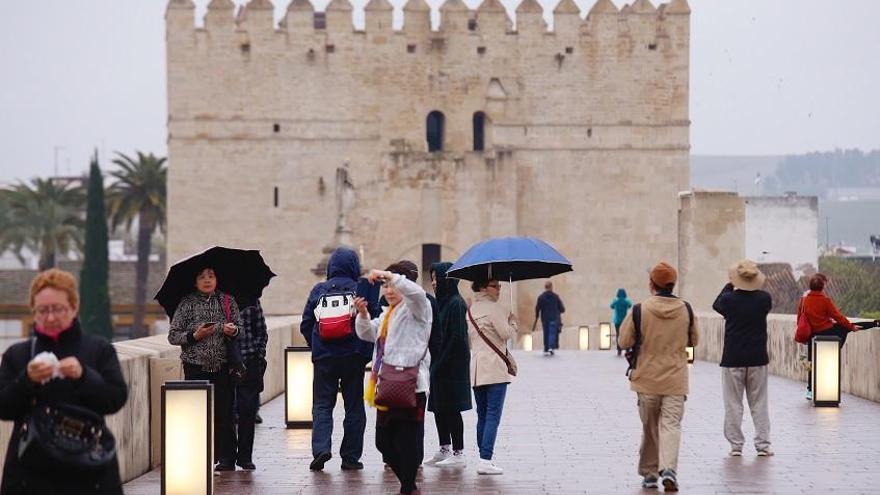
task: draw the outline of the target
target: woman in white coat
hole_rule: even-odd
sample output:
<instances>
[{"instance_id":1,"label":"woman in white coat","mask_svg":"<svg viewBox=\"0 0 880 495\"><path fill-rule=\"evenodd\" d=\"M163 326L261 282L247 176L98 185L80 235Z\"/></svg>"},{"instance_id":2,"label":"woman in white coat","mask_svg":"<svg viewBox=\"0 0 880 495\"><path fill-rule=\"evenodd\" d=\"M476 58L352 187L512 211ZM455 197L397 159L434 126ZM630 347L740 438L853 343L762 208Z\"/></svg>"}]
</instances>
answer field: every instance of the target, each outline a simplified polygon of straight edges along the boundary
<instances>
[{"instance_id":1,"label":"woman in white coat","mask_svg":"<svg viewBox=\"0 0 880 495\"><path fill-rule=\"evenodd\" d=\"M429 384L429 371L430 357L427 350L432 320L431 306L422 287L406 278L406 268L395 262L384 271L372 270L368 277L370 283L383 282L383 295L389 304L376 319L370 320L366 301L362 298L356 298L355 303L358 313L356 320L356 332L362 340L376 343L373 360L373 371L365 391L365 399L368 404L377 408L376 445L401 482L400 494L420 494L414 480L424 455L424 415ZM379 374L383 366L401 369L418 367L415 389L415 408L390 408L375 403Z\"/></svg>"}]
</instances>

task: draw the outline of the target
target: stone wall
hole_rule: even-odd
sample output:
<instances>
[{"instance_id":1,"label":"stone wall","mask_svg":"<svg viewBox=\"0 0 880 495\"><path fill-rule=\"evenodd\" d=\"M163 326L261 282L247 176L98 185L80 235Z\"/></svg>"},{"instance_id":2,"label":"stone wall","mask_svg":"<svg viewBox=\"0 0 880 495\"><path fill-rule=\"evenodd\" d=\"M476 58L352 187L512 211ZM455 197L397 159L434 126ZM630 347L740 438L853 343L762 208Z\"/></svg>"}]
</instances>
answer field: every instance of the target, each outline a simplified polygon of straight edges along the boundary
<instances>
[{"instance_id":1,"label":"stone wall","mask_svg":"<svg viewBox=\"0 0 880 495\"><path fill-rule=\"evenodd\" d=\"M610 0L597 0L584 20L576 3L565 0L553 10L554 29L548 32L540 5L529 0L519 6L515 25L498 1L487 0L474 12L457 0L441 6L439 31L430 30L430 8L421 0L412 0L404 6L402 30L392 30L390 5L380 0L368 3L363 31L353 29L351 5L345 0L334 0L326 7L326 23L316 23L313 6L306 0L293 1L280 25L274 25L270 1L253 0L235 17L232 2L211 1L202 28L194 28L194 10L189 0L172 0L166 15L169 126L168 259L177 259L218 243L259 249L278 276L265 293L264 308L274 314L300 312L311 285L318 280L311 273L336 231L340 202L335 185L337 168L345 168L352 184L345 220L351 244L362 253L365 265L382 267L405 256L420 265L422 244L439 244L443 259L454 259L475 242L494 236L533 235L549 241L574 263L575 272L557 278L557 290L569 305L569 324L607 319L609 301L618 287L625 287L638 297L646 295L644 271L658 256L677 263L676 215L679 191L688 188L690 10L685 0L673 0L656 8L649 0L639 0L620 11ZM432 110L444 113L443 151L427 152L425 119ZM529 320L542 281L518 285L514 305L521 320ZM473 150L473 117L478 111L486 114L485 150ZM233 201L203 201L212 191L221 191Z\"/></svg>"},{"instance_id":2,"label":"stone wall","mask_svg":"<svg viewBox=\"0 0 880 495\"><path fill-rule=\"evenodd\" d=\"M867 330L849 335L841 353L841 391L880 403L880 336L880 331ZM797 344L793 339L796 320L794 315L771 315L768 319L768 349L770 357L769 370L772 374L806 382L808 374L799 360L799 356L806 353L806 346ZM695 351L696 359L714 362L720 362L723 349L724 322L721 316L713 313L698 313L700 328L700 342Z\"/></svg>"},{"instance_id":3,"label":"stone wall","mask_svg":"<svg viewBox=\"0 0 880 495\"><path fill-rule=\"evenodd\" d=\"M179 347L168 344L166 334L151 337L114 343L119 358L125 380L129 387L129 397L124 407L117 413L106 417L107 423L116 438L121 476L124 482L136 478L159 465L160 441L160 395L162 380L182 379L182 372L179 365ZM299 331L299 317L268 318L269 334L269 343L267 347L267 358L268 366L265 377L265 389L261 397L262 402L266 402L284 392L284 349L291 344L304 344ZM4 421L0 423L0 466L3 462L12 428L12 422Z\"/></svg>"},{"instance_id":4,"label":"stone wall","mask_svg":"<svg viewBox=\"0 0 880 495\"><path fill-rule=\"evenodd\" d=\"M761 263L789 263L794 270L797 279L806 271L818 271L818 198L814 196L799 196L792 194L778 197L745 197L745 253L747 257Z\"/></svg>"},{"instance_id":5,"label":"stone wall","mask_svg":"<svg viewBox=\"0 0 880 495\"><path fill-rule=\"evenodd\" d=\"M743 199L733 192L691 191L681 194L678 226L679 244L679 275L677 291L682 297L690 302L696 311L709 311L720 289L728 280L728 267L745 257L745 207Z\"/></svg>"}]
</instances>

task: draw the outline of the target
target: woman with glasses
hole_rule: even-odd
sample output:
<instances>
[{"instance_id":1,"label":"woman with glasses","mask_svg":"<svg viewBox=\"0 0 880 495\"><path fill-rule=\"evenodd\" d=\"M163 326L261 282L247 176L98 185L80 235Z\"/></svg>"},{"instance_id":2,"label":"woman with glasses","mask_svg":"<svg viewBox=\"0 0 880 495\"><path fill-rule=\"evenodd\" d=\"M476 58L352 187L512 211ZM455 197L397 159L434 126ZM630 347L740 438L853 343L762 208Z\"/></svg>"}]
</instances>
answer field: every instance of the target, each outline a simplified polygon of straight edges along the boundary
<instances>
[{"instance_id":1,"label":"woman with glasses","mask_svg":"<svg viewBox=\"0 0 880 495\"><path fill-rule=\"evenodd\" d=\"M75 406L92 412L102 417L119 411L127 400L127 388L114 347L109 342L85 332L78 318L79 299L75 278L69 273L54 268L37 275L31 284L28 302L34 316L32 337L7 349L0 364L0 419L15 421L6 456L0 493L5 495L74 493L79 494L123 494L118 464L115 457L93 471L62 471L56 463L38 462L30 455L19 456L19 445L27 419L38 406Z\"/></svg>"},{"instance_id":2,"label":"woman with glasses","mask_svg":"<svg viewBox=\"0 0 880 495\"><path fill-rule=\"evenodd\" d=\"M468 312L468 330L471 353L470 365L471 377L478 417L476 434L480 457L477 473L487 475L500 475L504 470L493 463L494 446L501 418L507 387L513 378L508 371L506 341L517 334L517 324L515 316L498 302L501 290L499 281L492 279L474 281L471 287L475 294L473 303Z\"/></svg>"}]
</instances>

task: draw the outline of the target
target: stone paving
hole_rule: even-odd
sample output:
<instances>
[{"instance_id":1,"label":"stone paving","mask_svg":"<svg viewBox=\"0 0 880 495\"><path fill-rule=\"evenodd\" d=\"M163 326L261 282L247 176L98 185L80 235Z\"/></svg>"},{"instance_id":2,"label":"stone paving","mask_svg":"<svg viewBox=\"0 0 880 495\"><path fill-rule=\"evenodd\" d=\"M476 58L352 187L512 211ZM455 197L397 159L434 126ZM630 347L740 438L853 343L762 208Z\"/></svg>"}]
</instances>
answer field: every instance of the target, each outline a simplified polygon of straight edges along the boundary
<instances>
[{"instance_id":1,"label":"stone paving","mask_svg":"<svg viewBox=\"0 0 880 495\"><path fill-rule=\"evenodd\" d=\"M475 471L477 456L474 446L475 412L465 412L465 440L469 462L463 470L423 467L418 482L423 494L501 494L652 493L640 488L636 467L640 430L634 394L628 390L624 360L609 351L561 351L554 357L544 357L538 352L517 352L521 373L509 389L496 449L496 463L506 470L502 476L478 476ZM880 471L874 463L880 458L880 404L845 395L840 408L813 408L804 398L804 384L772 376L769 380L774 457L759 458L750 444L740 459L727 457L728 446L722 435L721 377L717 363L698 362L691 368L691 389L684 420L679 476L682 492L699 494L880 493ZM259 468L254 472L232 471L216 478L216 494L395 494L400 487L391 471L385 471L378 453L373 445L375 412L368 409L363 472L342 472L337 451L322 473L310 473L310 431L283 428L283 400L275 399L261 410L266 422L257 429L255 462ZM155 470L124 486L128 495L159 494L160 470ZM437 439L432 416L428 413L425 442L426 459L435 452ZM336 411L333 445L336 450L341 439L341 399ZM753 436L747 411L743 429L747 439Z\"/></svg>"}]
</instances>

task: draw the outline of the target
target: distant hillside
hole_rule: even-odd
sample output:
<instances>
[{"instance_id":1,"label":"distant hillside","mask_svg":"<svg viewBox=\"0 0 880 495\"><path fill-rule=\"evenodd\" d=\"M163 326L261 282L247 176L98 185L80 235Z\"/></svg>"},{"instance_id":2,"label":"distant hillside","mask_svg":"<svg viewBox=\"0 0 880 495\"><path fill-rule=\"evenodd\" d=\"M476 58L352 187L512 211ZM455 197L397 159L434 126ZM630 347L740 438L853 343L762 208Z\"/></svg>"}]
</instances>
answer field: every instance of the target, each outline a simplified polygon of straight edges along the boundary
<instances>
[{"instance_id":1,"label":"distant hillside","mask_svg":"<svg viewBox=\"0 0 880 495\"><path fill-rule=\"evenodd\" d=\"M755 180L759 173L763 179L774 175L778 164L786 157L782 156L728 156L692 155L690 161L690 167L691 187L698 189L716 189L734 191L744 195L757 195L764 186L764 180L756 187Z\"/></svg>"}]
</instances>

